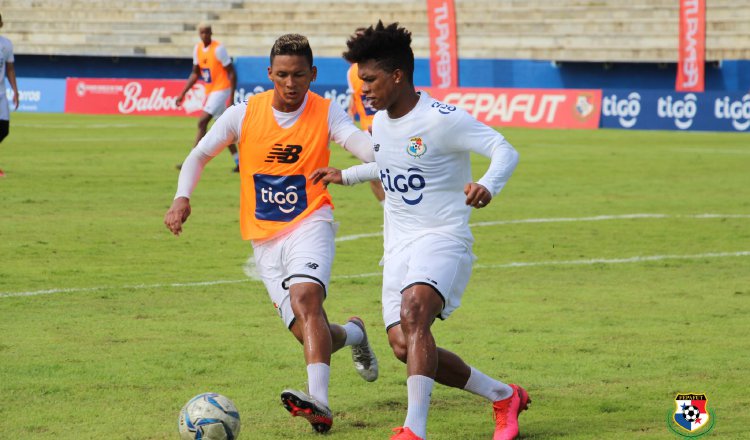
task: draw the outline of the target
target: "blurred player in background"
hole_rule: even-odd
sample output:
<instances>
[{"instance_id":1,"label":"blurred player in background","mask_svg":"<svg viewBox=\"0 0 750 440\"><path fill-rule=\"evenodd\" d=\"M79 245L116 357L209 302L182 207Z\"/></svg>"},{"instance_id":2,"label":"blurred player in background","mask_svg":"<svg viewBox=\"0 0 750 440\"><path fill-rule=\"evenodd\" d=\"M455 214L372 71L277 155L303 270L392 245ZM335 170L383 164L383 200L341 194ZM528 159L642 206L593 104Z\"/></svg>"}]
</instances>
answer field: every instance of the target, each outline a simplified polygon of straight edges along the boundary
<instances>
[{"instance_id":1,"label":"blurred player in background","mask_svg":"<svg viewBox=\"0 0 750 440\"><path fill-rule=\"evenodd\" d=\"M224 46L219 42L212 39L212 29L210 24L202 23L198 26L201 42L196 44L193 53L193 69L183 90L176 100L176 105L180 105L195 83L200 79L204 82L206 94L206 100L198 121L198 129L195 140L194 147L207 132L208 126L212 118L218 118L232 102L236 85L236 73L232 64L232 60ZM239 159L236 145L230 145L229 149L235 161L234 172L239 172ZM182 166L178 165L178 169Z\"/></svg>"},{"instance_id":2,"label":"blurred player in background","mask_svg":"<svg viewBox=\"0 0 750 440\"><path fill-rule=\"evenodd\" d=\"M347 79L349 87L352 91L349 109L349 113L352 118L359 117L360 125L361 129L371 133L372 120L377 110L374 109L367 101L362 93L362 81L358 75L358 65L353 62L347 72ZM370 181L371 189L375 197L382 205L385 200L385 195L382 187L380 183L376 181ZM354 34L363 32L366 28L358 28Z\"/></svg>"},{"instance_id":3,"label":"blurred player in background","mask_svg":"<svg viewBox=\"0 0 750 440\"><path fill-rule=\"evenodd\" d=\"M316 75L312 51L306 38L295 33L279 37L272 48L268 76L275 86L273 90L254 95L245 102L232 106L215 124L184 161L174 202L165 217L165 225L178 236L191 211L189 199L206 163L228 145L238 143L240 153L240 174L241 182L240 219L242 238L252 242L256 266L274 305L286 326L304 347L308 379L308 393L287 389L281 393L282 402L291 415L305 417L317 432L328 432L333 422L328 400L331 354L345 346L351 346L355 367L364 380L373 381L378 377L377 361L370 347L362 320L353 316L345 325L329 323L323 305L328 289L335 248L334 238L336 227L333 220L331 196L323 184L314 184L306 178L316 169L327 166L330 158L329 141L333 140L365 163L373 160L371 136L357 128L341 107L308 90Z\"/></svg>"},{"instance_id":4,"label":"blurred player in background","mask_svg":"<svg viewBox=\"0 0 750 440\"><path fill-rule=\"evenodd\" d=\"M17 110L19 105L19 96L16 79L14 64L13 46L10 40L0 35L0 83L2 86L2 90L0 94L0 143L6 138L9 133L10 108L5 91L5 81L6 75L13 92L13 102L14 110ZM0 168L0 177L5 177L4 172ZM0 28L2 28L2 17L0 14Z\"/></svg>"},{"instance_id":5,"label":"blurred player in background","mask_svg":"<svg viewBox=\"0 0 750 440\"><path fill-rule=\"evenodd\" d=\"M465 111L435 100L424 92L416 92L413 83L414 57L411 47L411 34L396 23L386 26L380 22L362 33L353 35L347 42L348 50L343 57L359 66L359 76L363 81L362 92L378 112L373 119L373 137L375 162L356 166L343 171L332 168L317 170L310 176L313 181L353 184L379 178L386 192L387 202L384 209L383 314L389 341L395 355L407 365L408 410L403 426L395 429L392 440L422 440L426 438L427 416L434 382L465 390L484 397L493 403L495 418L494 440L511 440L518 436L518 415L531 402L523 387L503 383L468 365L457 355L437 346L431 330L435 318L446 319L459 305L470 276L475 257L472 252L473 238L468 224L471 208L480 209L488 205L506 184L518 162L518 154L499 132L479 122ZM470 165L470 151L490 157L489 168L482 178L473 183Z\"/></svg>"}]
</instances>

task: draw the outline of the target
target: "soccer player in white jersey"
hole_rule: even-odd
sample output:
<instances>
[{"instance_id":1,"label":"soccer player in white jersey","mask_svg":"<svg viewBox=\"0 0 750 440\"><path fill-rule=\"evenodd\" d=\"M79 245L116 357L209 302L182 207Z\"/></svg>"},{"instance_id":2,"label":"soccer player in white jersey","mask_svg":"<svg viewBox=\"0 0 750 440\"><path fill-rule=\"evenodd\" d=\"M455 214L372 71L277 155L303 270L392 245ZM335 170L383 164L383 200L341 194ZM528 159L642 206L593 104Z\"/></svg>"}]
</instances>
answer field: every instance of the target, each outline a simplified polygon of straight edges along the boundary
<instances>
[{"instance_id":1,"label":"soccer player in white jersey","mask_svg":"<svg viewBox=\"0 0 750 440\"><path fill-rule=\"evenodd\" d=\"M354 365L361 377L370 383L378 377L377 361L370 347L362 320L354 316L344 325L329 323L323 304L328 288L335 247L334 238L335 232L330 195L322 184L312 184L307 178L315 169L329 164L329 140L337 142L364 162L373 161L371 136L357 128L339 105L309 91L310 84L316 77L312 51L306 37L289 33L277 39L271 51L268 76L275 86L273 90L257 94L227 110L186 158L180 173L176 196L165 217L165 225L178 236L191 211L189 199L206 163L232 142L239 146L241 191L240 222L243 239L251 240L257 268L273 304L285 325L303 346L307 367L308 391L284 390L281 395L282 403L292 415L304 417L317 432L328 432L333 422L328 400L331 354L344 346L351 346Z\"/></svg>"},{"instance_id":2,"label":"soccer player in white jersey","mask_svg":"<svg viewBox=\"0 0 750 440\"><path fill-rule=\"evenodd\" d=\"M372 106L379 110L373 121L373 148L376 162L356 166L343 171L332 168L317 169L311 177L315 182L352 184L379 178L385 190L383 280L382 297L384 319L390 344L396 357L407 364L408 411L403 426L395 429L392 440L420 440L426 438L427 415L434 381L483 396L493 403L496 424L493 440L509 440L518 436L518 415L530 402L528 394L521 386L502 383L465 363L459 356L436 345L430 328L436 318L445 319L459 306L470 275L474 256L472 252L473 239L468 224L471 208L481 209L487 206L506 184L518 162L518 154L500 133L481 123L462 110L435 100L425 93L415 91L413 83L414 57L410 46L411 34L396 23L386 26L380 22L362 33L353 35L347 42L348 51L343 54L347 60L358 64L364 93ZM471 151L491 158L489 169L478 182L473 182L470 167Z\"/></svg>"},{"instance_id":3,"label":"soccer player in white jersey","mask_svg":"<svg viewBox=\"0 0 750 440\"><path fill-rule=\"evenodd\" d=\"M14 61L13 46L10 40L0 35L0 84L2 88L0 95L0 144L9 133L9 128L10 110L4 86L6 75L13 92L13 100L14 110L18 109L19 103L19 95L16 80ZM0 177L4 177L4 172L0 168ZM2 28L2 17L0 14L0 28Z\"/></svg>"}]
</instances>

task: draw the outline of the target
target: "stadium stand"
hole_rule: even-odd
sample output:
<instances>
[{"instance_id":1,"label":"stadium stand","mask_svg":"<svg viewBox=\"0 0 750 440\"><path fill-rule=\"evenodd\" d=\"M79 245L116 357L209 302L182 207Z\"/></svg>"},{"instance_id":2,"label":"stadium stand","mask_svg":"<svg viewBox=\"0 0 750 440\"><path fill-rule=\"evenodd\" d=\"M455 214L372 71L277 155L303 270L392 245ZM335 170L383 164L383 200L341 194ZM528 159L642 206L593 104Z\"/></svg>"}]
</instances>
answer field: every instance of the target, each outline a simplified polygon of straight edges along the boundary
<instances>
[{"instance_id":1,"label":"stadium stand","mask_svg":"<svg viewBox=\"0 0 750 440\"><path fill-rule=\"evenodd\" d=\"M429 56L425 0L244 0L194 0L176 1L140 0L113 3L107 0L4 0L1 6L6 24L3 33L13 41L17 54L185 57L186 50L196 42L196 24L201 21L212 22L216 38L231 48L234 56L263 56L280 33L295 32L307 35L318 56L340 56L342 42L354 28L381 20L387 22L398 21L413 32L415 55L420 58ZM674 0L478 0L456 0L457 27L460 56L466 58L528 59L566 61L633 62L675 62L677 55L678 3ZM706 60L750 59L750 45L746 44L746 31L750 26L750 11L745 0L711 0L707 6Z\"/></svg>"}]
</instances>

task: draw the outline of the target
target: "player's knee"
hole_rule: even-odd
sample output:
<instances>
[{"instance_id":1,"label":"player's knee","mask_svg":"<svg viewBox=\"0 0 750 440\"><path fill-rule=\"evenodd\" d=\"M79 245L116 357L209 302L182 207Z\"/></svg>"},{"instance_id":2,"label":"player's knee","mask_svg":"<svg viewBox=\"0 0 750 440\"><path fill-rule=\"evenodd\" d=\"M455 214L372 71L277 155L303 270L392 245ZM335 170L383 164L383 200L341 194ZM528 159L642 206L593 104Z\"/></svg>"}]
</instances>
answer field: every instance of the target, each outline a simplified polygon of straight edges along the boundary
<instances>
[{"instance_id":1,"label":"player's knee","mask_svg":"<svg viewBox=\"0 0 750 440\"><path fill-rule=\"evenodd\" d=\"M317 317L322 316L323 312L322 303L306 298L299 298L292 301L292 308L297 319L306 322Z\"/></svg>"},{"instance_id":2,"label":"player's knee","mask_svg":"<svg viewBox=\"0 0 750 440\"><path fill-rule=\"evenodd\" d=\"M323 315L323 301L324 295L321 286L314 283L302 283L293 285L290 293L292 309L297 319L305 322L309 320Z\"/></svg>"},{"instance_id":3,"label":"player's knee","mask_svg":"<svg viewBox=\"0 0 750 440\"><path fill-rule=\"evenodd\" d=\"M430 307L420 300L414 295L405 295L402 300L400 315L401 324L405 333L410 333L426 327L429 327L434 319L435 313L430 312Z\"/></svg>"}]
</instances>

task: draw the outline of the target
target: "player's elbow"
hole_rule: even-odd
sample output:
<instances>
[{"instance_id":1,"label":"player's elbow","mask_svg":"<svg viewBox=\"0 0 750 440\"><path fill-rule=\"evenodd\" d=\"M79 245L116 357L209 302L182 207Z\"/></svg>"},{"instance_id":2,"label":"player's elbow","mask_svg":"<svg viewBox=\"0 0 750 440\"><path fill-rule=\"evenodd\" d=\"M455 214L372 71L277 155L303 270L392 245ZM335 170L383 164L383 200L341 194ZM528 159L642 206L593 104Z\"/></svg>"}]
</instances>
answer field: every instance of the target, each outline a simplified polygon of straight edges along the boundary
<instances>
[{"instance_id":1,"label":"player's elbow","mask_svg":"<svg viewBox=\"0 0 750 440\"><path fill-rule=\"evenodd\" d=\"M520 156L519 152L506 140L503 140L502 146L507 156L508 161L514 164L514 165L518 163Z\"/></svg>"},{"instance_id":2,"label":"player's elbow","mask_svg":"<svg viewBox=\"0 0 750 440\"><path fill-rule=\"evenodd\" d=\"M514 171L517 166L519 162L520 156L518 152L515 149L511 151L508 162L509 163L508 168L512 171L513 169Z\"/></svg>"}]
</instances>

